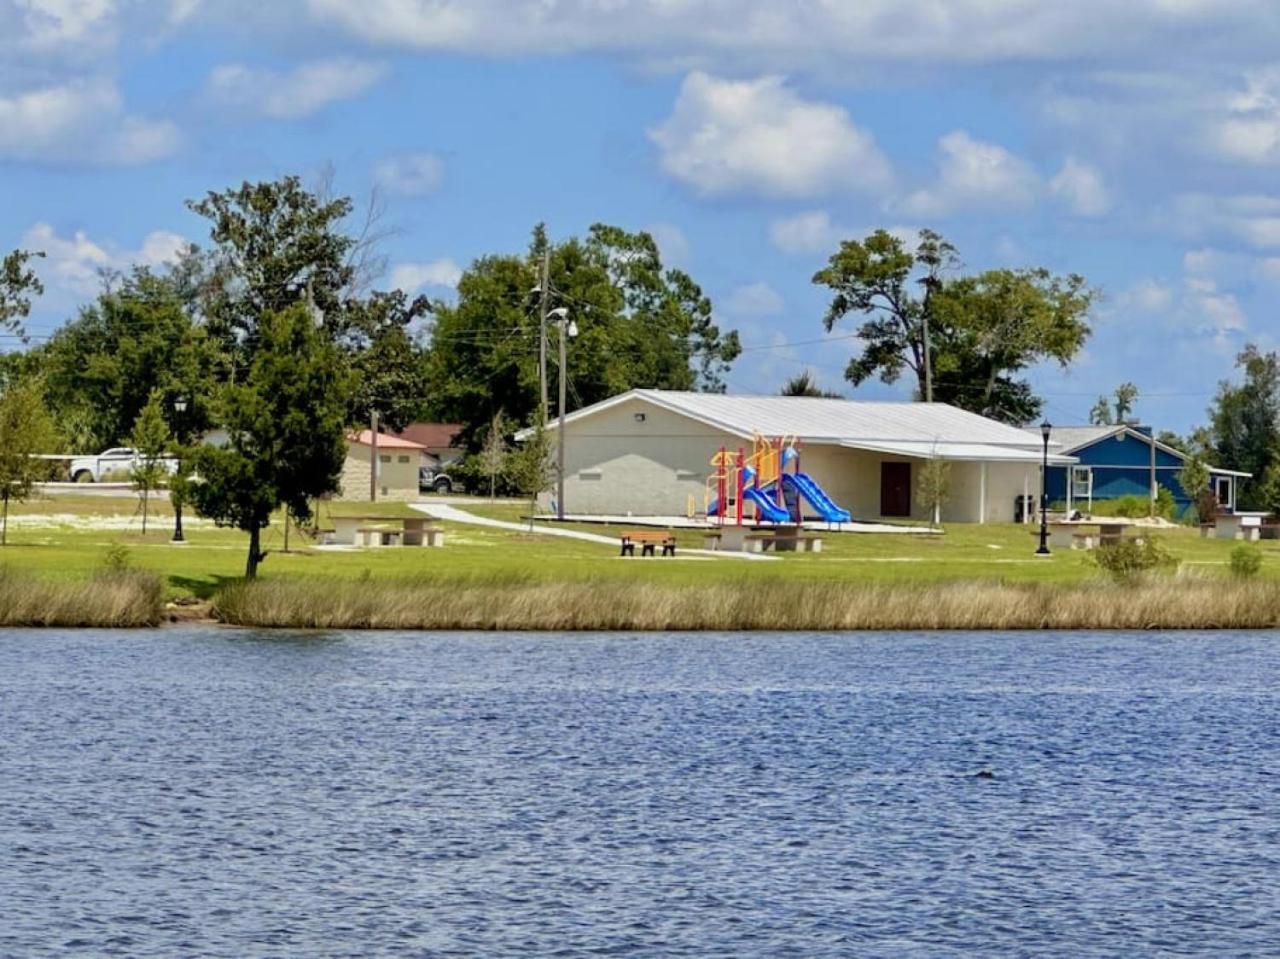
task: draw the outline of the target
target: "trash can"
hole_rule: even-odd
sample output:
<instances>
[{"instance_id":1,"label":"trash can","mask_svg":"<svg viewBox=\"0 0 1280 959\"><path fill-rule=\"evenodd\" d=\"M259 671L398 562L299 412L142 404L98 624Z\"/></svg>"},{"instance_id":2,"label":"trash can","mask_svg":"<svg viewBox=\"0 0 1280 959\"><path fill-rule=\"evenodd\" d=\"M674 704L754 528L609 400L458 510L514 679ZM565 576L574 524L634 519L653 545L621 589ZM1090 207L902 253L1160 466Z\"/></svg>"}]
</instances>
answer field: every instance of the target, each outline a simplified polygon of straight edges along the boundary
<instances>
[{"instance_id":1,"label":"trash can","mask_svg":"<svg viewBox=\"0 0 1280 959\"><path fill-rule=\"evenodd\" d=\"M1030 519L1034 519L1037 514L1036 497L1032 495L1020 494L1015 497L1015 522L1020 523L1026 523Z\"/></svg>"}]
</instances>

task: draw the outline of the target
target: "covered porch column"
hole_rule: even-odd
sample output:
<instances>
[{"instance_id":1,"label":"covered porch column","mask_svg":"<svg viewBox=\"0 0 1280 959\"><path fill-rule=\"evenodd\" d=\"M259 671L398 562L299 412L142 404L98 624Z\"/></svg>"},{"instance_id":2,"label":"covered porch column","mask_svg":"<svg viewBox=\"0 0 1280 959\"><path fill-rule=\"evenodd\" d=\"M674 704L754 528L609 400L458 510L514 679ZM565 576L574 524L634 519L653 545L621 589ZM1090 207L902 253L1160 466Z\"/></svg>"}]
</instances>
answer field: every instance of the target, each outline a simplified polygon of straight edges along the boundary
<instances>
[{"instance_id":1,"label":"covered porch column","mask_svg":"<svg viewBox=\"0 0 1280 959\"><path fill-rule=\"evenodd\" d=\"M987 494L988 464L985 460L979 463L979 498L977 515L979 524L985 524L986 520Z\"/></svg>"}]
</instances>

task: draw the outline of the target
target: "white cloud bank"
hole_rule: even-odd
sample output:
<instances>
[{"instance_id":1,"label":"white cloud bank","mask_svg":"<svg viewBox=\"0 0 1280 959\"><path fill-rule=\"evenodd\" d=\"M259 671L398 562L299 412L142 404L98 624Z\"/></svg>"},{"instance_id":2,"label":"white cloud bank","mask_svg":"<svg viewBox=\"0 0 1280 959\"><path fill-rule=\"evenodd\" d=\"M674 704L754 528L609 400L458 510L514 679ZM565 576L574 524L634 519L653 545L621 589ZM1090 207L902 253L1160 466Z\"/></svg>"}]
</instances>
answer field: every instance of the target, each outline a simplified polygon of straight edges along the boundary
<instances>
[{"instance_id":1,"label":"white cloud bank","mask_svg":"<svg viewBox=\"0 0 1280 959\"><path fill-rule=\"evenodd\" d=\"M752 193L783 197L804 197L836 192L876 192L892 182L892 169L870 134L855 126L843 107L803 99L776 76L747 80L729 80L694 71L685 78L671 116L649 135L659 149L661 166L667 173L705 195Z\"/></svg>"},{"instance_id":2,"label":"white cloud bank","mask_svg":"<svg viewBox=\"0 0 1280 959\"><path fill-rule=\"evenodd\" d=\"M462 270L452 259L443 258L434 261L419 263L406 263L395 266L391 274L391 286L410 294L414 294L428 287L455 288L462 275Z\"/></svg>"},{"instance_id":3,"label":"white cloud bank","mask_svg":"<svg viewBox=\"0 0 1280 959\"><path fill-rule=\"evenodd\" d=\"M974 138L964 131L956 130L939 139L938 179L935 185L912 193L901 203L902 210L912 216L942 216L962 210L1024 210L1032 205L1040 188L1040 178L1030 164L1001 146Z\"/></svg>"},{"instance_id":4,"label":"white cloud bank","mask_svg":"<svg viewBox=\"0 0 1280 959\"><path fill-rule=\"evenodd\" d=\"M313 115L332 103L356 98L364 94L386 75L386 67L380 64L350 58L340 57L306 63L286 72L278 72L235 63L216 66L206 82L206 95L216 104L235 111L280 120L298 120Z\"/></svg>"},{"instance_id":5,"label":"white cloud bank","mask_svg":"<svg viewBox=\"0 0 1280 959\"><path fill-rule=\"evenodd\" d=\"M126 270L135 265L157 267L175 260L179 252L188 245L188 241L178 234L163 230L153 231L145 237L137 250L125 249L114 243L95 241L83 230L77 230L69 236L61 236L50 223L41 221L34 224L23 236L21 247L46 254L44 258L33 261L33 266L51 289L79 297L94 296L101 288L102 271Z\"/></svg>"},{"instance_id":6,"label":"white cloud bank","mask_svg":"<svg viewBox=\"0 0 1280 959\"><path fill-rule=\"evenodd\" d=\"M1049 192L1070 211L1081 217L1098 217L1107 214L1113 207L1112 199L1099 171L1094 167L1072 156L1068 156L1059 171L1049 182Z\"/></svg>"},{"instance_id":7,"label":"white cloud bank","mask_svg":"<svg viewBox=\"0 0 1280 959\"><path fill-rule=\"evenodd\" d=\"M113 82L103 79L88 79L31 89L9 95L0 95L0 159L61 162L79 165L131 165L149 162L171 155L179 146L182 139L175 124L126 113L120 93Z\"/></svg>"}]
</instances>

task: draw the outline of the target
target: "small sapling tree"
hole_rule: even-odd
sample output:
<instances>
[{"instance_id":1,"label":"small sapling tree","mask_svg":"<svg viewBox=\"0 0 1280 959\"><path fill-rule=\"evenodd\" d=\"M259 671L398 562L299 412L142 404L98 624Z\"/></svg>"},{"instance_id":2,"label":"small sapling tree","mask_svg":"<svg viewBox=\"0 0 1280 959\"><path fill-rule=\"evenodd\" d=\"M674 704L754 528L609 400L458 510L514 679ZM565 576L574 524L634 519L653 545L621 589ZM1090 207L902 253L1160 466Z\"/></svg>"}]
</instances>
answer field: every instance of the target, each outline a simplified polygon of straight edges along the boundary
<instances>
[{"instance_id":1,"label":"small sapling tree","mask_svg":"<svg viewBox=\"0 0 1280 959\"><path fill-rule=\"evenodd\" d=\"M131 435L131 443L136 452L133 466L130 472L131 481L141 500L143 515L142 532L145 537L147 532L150 494L164 485L167 470L163 460L171 436L163 414L160 392L154 390L136 419Z\"/></svg>"},{"instance_id":2,"label":"small sapling tree","mask_svg":"<svg viewBox=\"0 0 1280 959\"><path fill-rule=\"evenodd\" d=\"M0 503L3 507L0 522L0 546L7 545L7 520L11 501L22 502L29 496L35 483L43 478L46 466L45 461L35 458L52 440L54 433L53 425L44 407L42 391L38 382L29 380L16 383L0 395Z\"/></svg>"},{"instance_id":3,"label":"small sapling tree","mask_svg":"<svg viewBox=\"0 0 1280 959\"><path fill-rule=\"evenodd\" d=\"M927 460L919 471L917 482L917 495L922 505L926 508L935 526L940 526L942 509L948 497L950 489L950 463L936 456Z\"/></svg>"},{"instance_id":4,"label":"small sapling tree","mask_svg":"<svg viewBox=\"0 0 1280 959\"><path fill-rule=\"evenodd\" d=\"M479 465L489 480L490 500L495 500L498 475L502 473L508 458L508 451L504 434L506 425L503 413L499 410L491 420L486 438L478 455Z\"/></svg>"},{"instance_id":5,"label":"small sapling tree","mask_svg":"<svg viewBox=\"0 0 1280 959\"><path fill-rule=\"evenodd\" d=\"M540 415L522 445L509 456L508 472L516 490L529 499L529 526L532 531L537 505L537 497L549 488L555 477L554 444Z\"/></svg>"}]
</instances>

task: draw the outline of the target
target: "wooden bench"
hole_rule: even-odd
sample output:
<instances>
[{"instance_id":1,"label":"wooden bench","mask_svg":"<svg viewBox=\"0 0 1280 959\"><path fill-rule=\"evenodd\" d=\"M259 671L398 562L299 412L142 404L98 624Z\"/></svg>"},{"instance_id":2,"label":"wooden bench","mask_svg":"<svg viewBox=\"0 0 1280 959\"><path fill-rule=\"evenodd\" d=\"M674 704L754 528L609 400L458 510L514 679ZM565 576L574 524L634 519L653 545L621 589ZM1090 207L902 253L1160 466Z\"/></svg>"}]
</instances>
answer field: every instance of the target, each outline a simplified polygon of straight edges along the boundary
<instances>
[{"instance_id":1,"label":"wooden bench","mask_svg":"<svg viewBox=\"0 0 1280 959\"><path fill-rule=\"evenodd\" d=\"M674 534L668 531L656 530L633 530L620 533L621 547L621 556L635 556L635 544L639 543L641 547L641 556L654 556L656 547L660 545L663 556L675 556L676 540Z\"/></svg>"},{"instance_id":2,"label":"wooden bench","mask_svg":"<svg viewBox=\"0 0 1280 959\"><path fill-rule=\"evenodd\" d=\"M332 528L317 528L313 530L314 538L319 545L333 545L336 530Z\"/></svg>"}]
</instances>

